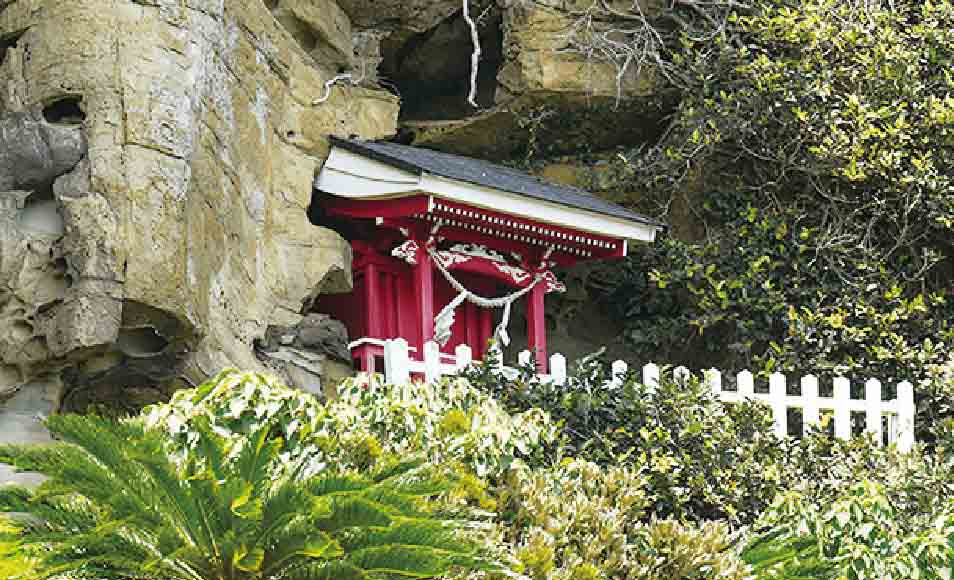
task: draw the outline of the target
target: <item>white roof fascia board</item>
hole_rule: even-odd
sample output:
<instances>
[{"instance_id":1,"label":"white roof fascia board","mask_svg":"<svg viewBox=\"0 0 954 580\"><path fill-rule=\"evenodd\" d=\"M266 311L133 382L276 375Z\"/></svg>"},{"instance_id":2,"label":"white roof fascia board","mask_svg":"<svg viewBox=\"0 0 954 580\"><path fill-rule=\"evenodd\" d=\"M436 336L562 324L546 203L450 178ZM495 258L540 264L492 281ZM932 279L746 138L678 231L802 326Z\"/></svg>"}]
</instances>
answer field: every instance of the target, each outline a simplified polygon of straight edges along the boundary
<instances>
[{"instance_id":1,"label":"white roof fascia board","mask_svg":"<svg viewBox=\"0 0 954 580\"><path fill-rule=\"evenodd\" d=\"M547 201L436 176L425 173L420 187L425 191L445 199L468 204L490 210L517 215L558 226L585 231L590 233L619 238L650 242L654 241L656 233L661 227L648 224L642 224L587 210L562 205Z\"/></svg>"},{"instance_id":2,"label":"white roof fascia board","mask_svg":"<svg viewBox=\"0 0 954 580\"><path fill-rule=\"evenodd\" d=\"M348 198L382 198L421 190L421 175L404 171L343 149L334 147L319 175L317 186L321 191Z\"/></svg>"},{"instance_id":3,"label":"white roof fascia board","mask_svg":"<svg viewBox=\"0 0 954 580\"><path fill-rule=\"evenodd\" d=\"M425 193L449 200L536 220L549 224L616 238L652 242L661 227L632 221L579 208L425 173L420 174L403 170L338 147L334 147L319 175L317 187L322 191L345 198L360 199L385 199L398 198L414 193Z\"/></svg>"}]
</instances>

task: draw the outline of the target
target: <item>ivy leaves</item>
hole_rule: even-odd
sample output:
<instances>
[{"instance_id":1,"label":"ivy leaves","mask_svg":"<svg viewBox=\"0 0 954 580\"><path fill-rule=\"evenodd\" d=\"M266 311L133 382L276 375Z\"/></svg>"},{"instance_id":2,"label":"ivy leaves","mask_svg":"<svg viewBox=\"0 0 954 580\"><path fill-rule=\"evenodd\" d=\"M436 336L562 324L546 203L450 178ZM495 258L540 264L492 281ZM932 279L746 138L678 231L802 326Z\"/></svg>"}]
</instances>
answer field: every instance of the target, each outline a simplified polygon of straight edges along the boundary
<instances>
[{"instance_id":1,"label":"ivy leaves","mask_svg":"<svg viewBox=\"0 0 954 580\"><path fill-rule=\"evenodd\" d=\"M739 370L828 373L919 380L948 355L954 336L948 320L954 319L950 285L954 247L954 3L912 1L848 3L835 0L770 0L731 17L732 35L728 42L701 43L689 41L674 47L697 84L686 90L666 135L656 147L631 155L631 180L619 188L641 193L642 210L655 203L665 211L687 199L691 224L674 228L677 236L637 253L621 274L614 300L628 320L628 338L645 360L665 358L678 364ZM942 398L944 386L933 384L932 400Z\"/></svg>"}]
</instances>

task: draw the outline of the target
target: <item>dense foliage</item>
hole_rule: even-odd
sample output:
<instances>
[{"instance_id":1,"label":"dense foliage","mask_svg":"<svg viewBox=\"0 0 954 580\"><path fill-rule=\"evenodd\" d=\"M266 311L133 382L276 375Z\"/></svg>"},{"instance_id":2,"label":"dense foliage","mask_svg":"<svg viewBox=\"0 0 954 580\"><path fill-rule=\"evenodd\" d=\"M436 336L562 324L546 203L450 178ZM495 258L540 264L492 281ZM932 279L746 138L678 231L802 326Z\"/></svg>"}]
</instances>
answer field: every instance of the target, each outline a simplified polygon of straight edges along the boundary
<instances>
[{"instance_id":1,"label":"dense foliage","mask_svg":"<svg viewBox=\"0 0 954 580\"><path fill-rule=\"evenodd\" d=\"M638 580L729 580L783 578L940 578L954 556L954 462L944 445L906 455L873 446L869 440L833 441L823 433L795 442L778 441L769 434L765 408L752 404L721 408L698 383L665 381L650 389L629 378L615 387L607 383L600 363L583 364L567 388L473 369L470 380L454 379L433 384L385 385L346 381L337 400L324 403L258 374L228 371L137 418L118 423L93 417L53 417L48 424L62 442L47 446L0 448L0 460L52 476L39 489L0 488L0 509L27 512L20 534L6 533L17 552L0 553L0 565L17 565L36 557L38 574L15 576L18 580L104 578L151 580L446 577L460 580L628 578Z\"/></svg>"},{"instance_id":2,"label":"dense foliage","mask_svg":"<svg viewBox=\"0 0 954 580\"><path fill-rule=\"evenodd\" d=\"M31 447L4 446L0 451L3 461L50 477L35 491L12 486L0 489L0 511L28 512L34 517L25 522L20 544L38 559L44 574L55 578L218 580L288 579L299 580L383 578L395 575L423 578L440 576L456 566L487 568L458 524L435 513L430 499L450 489L450 482L435 475L421 460L386 461L374 470L344 471L331 467L313 475L305 475L312 461L306 452L293 461L287 458L282 437L270 436L271 425L261 425L239 439L223 437L203 417L188 424L196 444L177 461L168 457L166 434L135 421L117 422L94 417L64 416L49 419L49 428L64 443Z\"/></svg>"},{"instance_id":3,"label":"dense foliage","mask_svg":"<svg viewBox=\"0 0 954 580\"><path fill-rule=\"evenodd\" d=\"M35 577L35 562L24 554L20 544L21 538L21 528L11 521L7 522L0 521L0 579L20 578L31 580Z\"/></svg>"},{"instance_id":4,"label":"dense foliage","mask_svg":"<svg viewBox=\"0 0 954 580\"><path fill-rule=\"evenodd\" d=\"M607 388L609 369L598 361L588 361L563 386L540 380L533 372L526 372L518 382L503 380L492 371L492 362L474 368L467 374L473 384L494 394L514 413L536 408L545 410L562 430L561 453L566 456L583 457L605 465L627 464L641 469L647 482L647 512L656 517L700 520L724 518L734 523L750 523L772 501L781 484L782 447L772 433L770 415L764 406L750 402L727 406L716 401L705 384L692 376L685 381L662 380L658 385L644 385L631 374L615 387Z\"/></svg>"},{"instance_id":5,"label":"dense foliage","mask_svg":"<svg viewBox=\"0 0 954 580\"><path fill-rule=\"evenodd\" d=\"M519 571L534 579L568 579L583 580L609 577L639 580L694 578L742 580L747 570L734 553L725 524L710 522L697 528L671 520L659 521L647 517L649 481L640 471L625 467L604 467L582 460L567 460L562 465L546 470L519 469L512 471L498 491L501 511L504 518L503 543L512 547Z\"/></svg>"},{"instance_id":6,"label":"dense foliage","mask_svg":"<svg viewBox=\"0 0 954 580\"><path fill-rule=\"evenodd\" d=\"M694 11L707 13L659 49L681 97L661 142L631 153L615 189L640 192L643 209L664 215L675 224L675 235L655 247L638 251L620 277L613 301L627 321L629 343L658 360L661 349L683 365L759 371L842 373L848 376L923 379L931 375L930 367L946 360L952 344L950 280L954 271L954 96L954 4L948 1L883 0L774 0L756 3L716 2L673 4L676 15ZM949 413L941 384L929 384L921 410L925 419Z\"/></svg>"},{"instance_id":7,"label":"dense foliage","mask_svg":"<svg viewBox=\"0 0 954 580\"><path fill-rule=\"evenodd\" d=\"M196 447L197 435L190 427L199 417L208 420L218 433L236 442L265 425L271 426L272 436L284 438L287 457L294 460L306 455L310 458L309 471L317 471L330 464L342 469L364 469L376 467L382 458L420 454L436 464L452 461L462 463L477 476L498 476L517 458L532 463L543 461L545 447L555 440L556 432L546 413L534 408L511 415L493 398L463 381L447 379L435 384L417 383L395 386L349 380L339 385L337 398L324 406L309 394L284 387L270 377L228 370L198 388L178 392L169 403L154 406L144 411L147 423L168 430L178 452Z\"/></svg>"},{"instance_id":8,"label":"dense foliage","mask_svg":"<svg viewBox=\"0 0 954 580\"><path fill-rule=\"evenodd\" d=\"M820 506L796 491L783 495L762 519L763 530L746 550L744 556L760 577L786 579L812 578L836 580L895 579L922 578L926 580L938 580L949 577L954 563L954 516L948 511L910 531L900 523L911 519L903 514L903 506L880 485L864 482L852 486L832 504Z\"/></svg>"}]
</instances>

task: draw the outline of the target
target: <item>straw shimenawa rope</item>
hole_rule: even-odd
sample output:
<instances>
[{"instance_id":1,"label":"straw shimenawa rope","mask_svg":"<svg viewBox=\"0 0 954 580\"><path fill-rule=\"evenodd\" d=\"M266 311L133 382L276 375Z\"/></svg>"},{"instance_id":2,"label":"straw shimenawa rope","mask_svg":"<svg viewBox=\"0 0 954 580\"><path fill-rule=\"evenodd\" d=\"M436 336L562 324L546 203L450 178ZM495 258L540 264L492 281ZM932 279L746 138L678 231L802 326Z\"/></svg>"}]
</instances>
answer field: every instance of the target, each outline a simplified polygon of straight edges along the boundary
<instances>
[{"instance_id":1,"label":"straw shimenawa rope","mask_svg":"<svg viewBox=\"0 0 954 580\"><path fill-rule=\"evenodd\" d=\"M468 301L479 307L488 309L497 308L503 308L502 320L495 330L495 335L499 337L501 343L505 346L509 345L510 339L506 329L509 323L511 305L516 301L527 294L539 283L544 279L543 273L537 273L532 281L527 287L506 296L491 299L480 296L467 289L445 268L437 252L432 248L428 248L428 252L436 266L450 285L458 292L458 296L440 311L434 321L434 340L443 346L451 338L451 329L455 319L454 312L464 301Z\"/></svg>"}]
</instances>

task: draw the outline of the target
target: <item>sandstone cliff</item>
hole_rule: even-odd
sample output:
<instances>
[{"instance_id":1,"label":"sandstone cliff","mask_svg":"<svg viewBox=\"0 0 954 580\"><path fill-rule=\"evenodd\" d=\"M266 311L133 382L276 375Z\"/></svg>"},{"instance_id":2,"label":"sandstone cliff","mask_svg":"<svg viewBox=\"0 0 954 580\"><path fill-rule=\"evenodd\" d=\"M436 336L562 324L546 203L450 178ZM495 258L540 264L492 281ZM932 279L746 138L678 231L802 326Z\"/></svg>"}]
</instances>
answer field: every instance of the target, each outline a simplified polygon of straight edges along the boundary
<instances>
[{"instance_id":1,"label":"sandstone cliff","mask_svg":"<svg viewBox=\"0 0 954 580\"><path fill-rule=\"evenodd\" d=\"M303 388L320 388L314 380L341 353L335 325L308 312L318 294L350 289L350 246L336 233L308 222L313 180L327 152L329 135L381 138L397 135L400 121L404 140L458 152L499 158L514 154L535 137L520 120L543 105L560 113L547 138L562 151L588 135L604 146L645 137L653 123L603 132L613 118L600 112L619 104L653 115L656 81L650 71L620 72L615 66L563 48L558 32L570 28L589 3L578 0L505 0L473 4L483 54L478 89L479 111L465 104L470 74L471 34L459 1L279 0L0 0L0 401L0 424L6 441L43 438L36 417L59 410L82 410L105 401L132 410L229 365L255 369L266 364Z\"/></svg>"}]
</instances>

